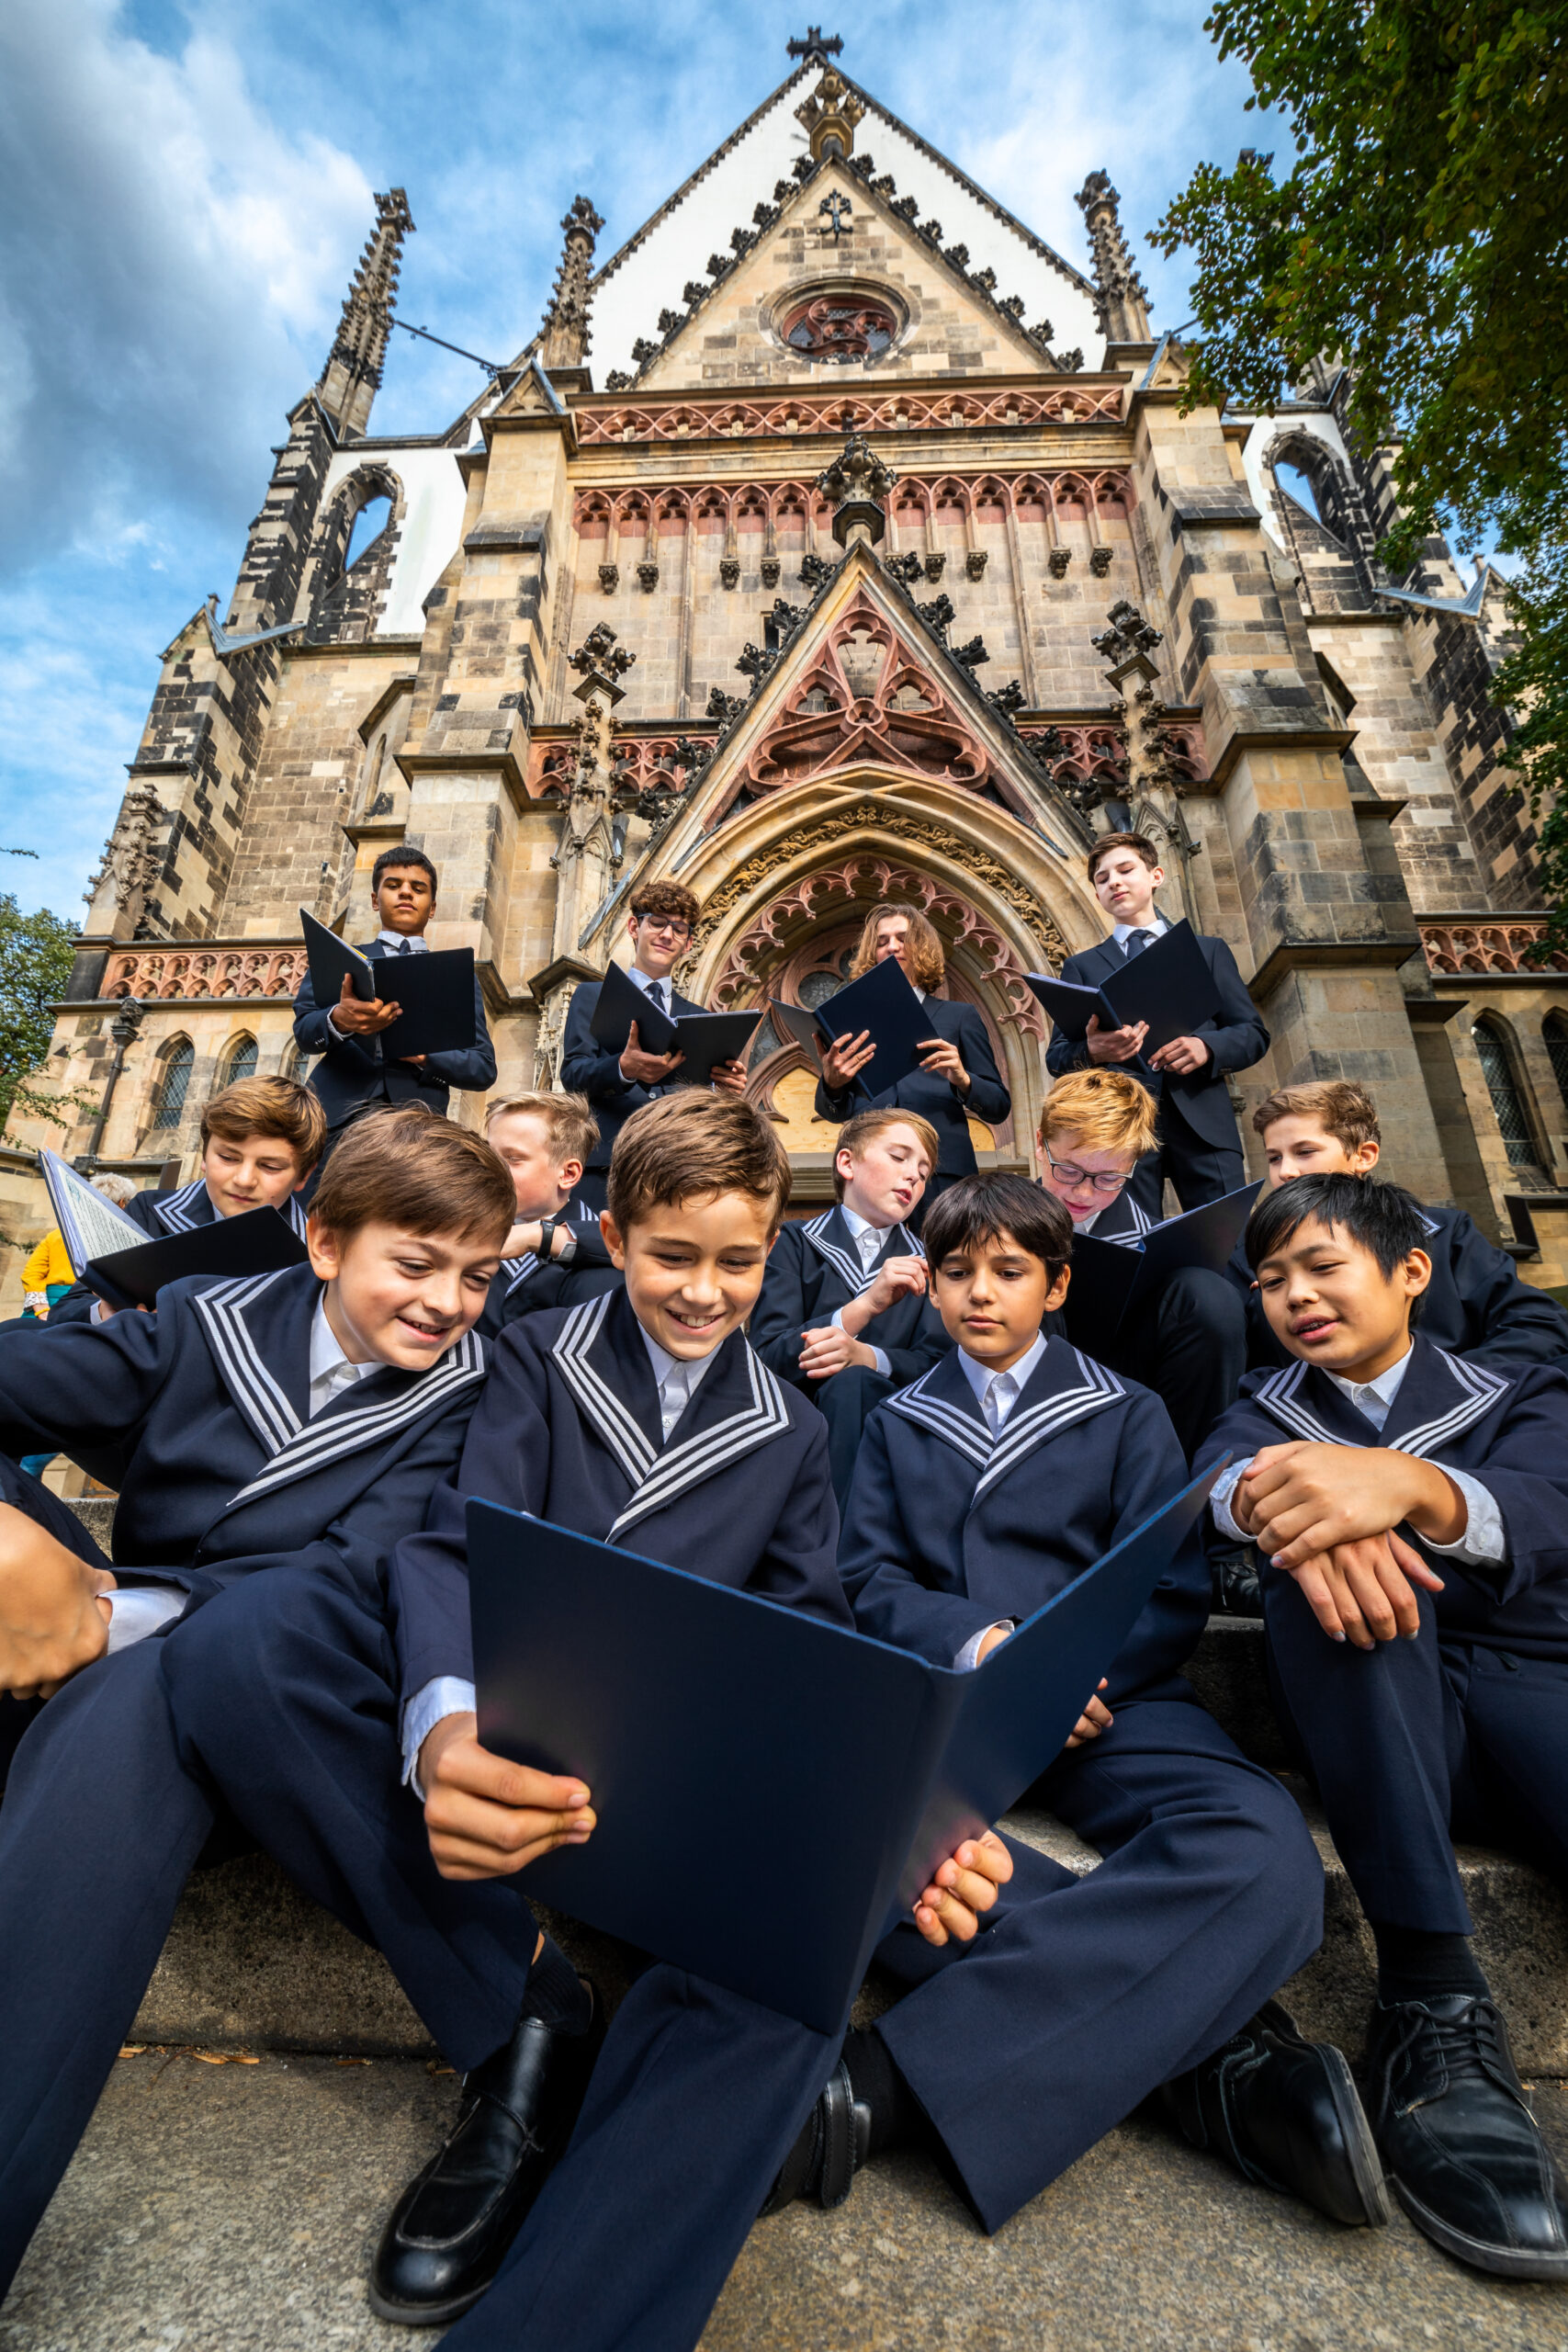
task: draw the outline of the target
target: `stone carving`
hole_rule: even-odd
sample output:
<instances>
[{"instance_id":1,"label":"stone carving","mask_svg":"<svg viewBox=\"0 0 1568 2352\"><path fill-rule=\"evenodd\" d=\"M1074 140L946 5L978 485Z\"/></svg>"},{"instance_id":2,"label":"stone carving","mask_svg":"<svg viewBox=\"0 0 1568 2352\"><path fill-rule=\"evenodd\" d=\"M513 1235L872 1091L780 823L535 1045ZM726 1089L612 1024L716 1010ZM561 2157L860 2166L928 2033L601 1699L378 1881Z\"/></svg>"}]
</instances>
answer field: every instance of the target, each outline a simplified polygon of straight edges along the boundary
<instances>
[{"instance_id":1,"label":"stone carving","mask_svg":"<svg viewBox=\"0 0 1568 2352\"><path fill-rule=\"evenodd\" d=\"M1071 563L1073 550L1067 547L1058 546L1051 548L1048 554L1048 564L1052 577L1058 580L1065 578Z\"/></svg>"},{"instance_id":2,"label":"stone carving","mask_svg":"<svg viewBox=\"0 0 1568 2352\"><path fill-rule=\"evenodd\" d=\"M727 725L732 721L745 707L744 699L730 695L716 685L712 688L705 714L707 718L719 719Z\"/></svg>"},{"instance_id":3,"label":"stone carving","mask_svg":"<svg viewBox=\"0 0 1568 2352\"><path fill-rule=\"evenodd\" d=\"M139 917L143 901L158 879L163 860L154 841L163 827L165 813L152 781L145 779L127 789L114 831L107 843L98 867L91 877L84 895L90 907L107 886L116 915Z\"/></svg>"},{"instance_id":4,"label":"stone carving","mask_svg":"<svg viewBox=\"0 0 1568 2352\"><path fill-rule=\"evenodd\" d=\"M981 636L976 635L961 647L951 649L953 660L962 666L970 671L988 662L990 657Z\"/></svg>"},{"instance_id":5,"label":"stone carving","mask_svg":"<svg viewBox=\"0 0 1568 2352\"><path fill-rule=\"evenodd\" d=\"M945 554L940 550L927 551L924 560L924 571L927 581L933 584L940 582L945 563Z\"/></svg>"},{"instance_id":6,"label":"stone carving","mask_svg":"<svg viewBox=\"0 0 1568 2352\"><path fill-rule=\"evenodd\" d=\"M342 311L334 342L317 390L320 401L342 440L363 434L367 425L375 392L379 386L395 310L403 240L414 228L403 189L376 195L377 226L367 243Z\"/></svg>"},{"instance_id":7,"label":"stone carving","mask_svg":"<svg viewBox=\"0 0 1568 2352\"><path fill-rule=\"evenodd\" d=\"M834 503L830 526L835 542L846 548L856 543L877 544L886 534L886 500L899 478L871 448L863 435L852 430L847 435L843 449L817 479L816 487Z\"/></svg>"},{"instance_id":8,"label":"stone carving","mask_svg":"<svg viewBox=\"0 0 1568 2352\"><path fill-rule=\"evenodd\" d=\"M1135 266L1119 220L1119 196L1104 171L1091 172L1076 199L1083 212L1092 254L1099 323L1111 342L1140 342L1149 339L1148 292Z\"/></svg>"},{"instance_id":9,"label":"stone carving","mask_svg":"<svg viewBox=\"0 0 1568 2352\"><path fill-rule=\"evenodd\" d=\"M1540 962L1530 957L1529 952L1546 933L1547 916L1524 919L1512 918L1472 924L1434 923L1418 917L1417 924L1428 969L1438 974L1529 973L1568 970L1568 952L1557 948Z\"/></svg>"},{"instance_id":10,"label":"stone carving","mask_svg":"<svg viewBox=\"0 0 1568 2352\"><path fill-rule=\"evenodd\" d=\"M1091 572L1096 579L1103 579L1108 575L1112 559L1112 550L1109 546L1100 545L1091 549L1089 560Z\"/></svg>"},{"instance_id":11,"label":"stone carving","mask_svg":"<svg viewBox=\"0 0 1568 2352\"><path fill-rule=\"evenodd\" d=\"M969 424L1073 424L1096 418L1120 421L1121 392L1056 389L1039 392L964 393L957 402L946 392L924 399L898 391L846 400L835 394L794 393L773 402L721 397L710 407L684 394L657 396L630 412L614 402L574 410L580 444L584 447L628 439L688 439L717 429L708 419L722 412L726 436L770 437L786 430L817 433L845 429L950 430L955 412ZM606 379L605 393L610 397L631 389L633 378L615 370ZM1064 356L1062 367L1072 357L1081 368L1082 354Z\"/></svg>"},{"instance_id":12,"label":"stone carving","mask_svg":"<svg viewBox=\"0 0 1568 2352\"><path fill-rule=\"evenodd\" d=\"M828 65L814 93L795 108L795 117L807 130L813 163L827 155L849 156L852 152L856 126L863 118L866 106L835 66Z\"/></svg>"},{"instance_id":13,"label":"stone carving","mask_svg":"<svg viewBox=\"0 0 1568 2352\"><path fill-rule=\"evenodd\" d=\"M781 574L781 560L776 555L764 555L761 560L761 579L764 589L777 588Z\"/></svg>"},{"instance_id":14,"label":"stone carving","mask_svg":"<svg viewBox=\"0 0 1568 2352\"><path fill-rule=\"evenodd\" d=\"M572 691L583 708L578 722L578 758L566 796L565 818L551 865L561 876L557 910L557 940L575 938L577 927L598 902L609 873L619 862L620 849L612 822L616 781L613 742L613 707L625 696L618 681L634 663L637 656L618 643L616 632L602 621L568 659L582 683Z\"/></svg>"},{"instance_id":15,"label":"stone carving","mask_svg":"<svg viewBox=\"0 0 1568 2352\"><path fill-rule=\"evenodd\" d=\"M852 225L852 206L850 199L835 189L823 198L818 207L818 215L829 220L833 243L837 245Z\"/></svg>"},{"instance_id":16,"label":"stone carving","mask_svg":"<svg viewBox=\"0 0 1568 2352\"><path fill-rule=\"evenodd\" d=\"M607 594L614 594L618 588L619 579L619 567L615 564L607 562L598 565L598 576L602 590Z\"/></svg>"},{"instance_id":17,"label":"stone carving","mask_svg":"<svg viewBox=\"0 0 1568 2352\"><path fill-rule=\"evenodd\" d=\"M829 563L812 551L803 556L799 574L802 583L814 590L821 587L832 577L837 567Z\"/></svg>"},{"instance_id":18,"label":"stone carving","mask_svg":"<svg viewBox=\"0 0 1568 2352\"><path fill-rule=\"evenodd\" d=\"M227 946L220 943L179 951L134 951L110 955L100 988L103 998L118 1000L131 998L144 1001L180 1000L248 1000L292 998L302 981L308 962L306 950L296 943L286 947Z\"/></svg>"},{"instance_id":19,"label":"stone carving","mask_svg":"<svg viewBox=\"0 0 1568 2352\"><path fill-rule=\"evenodd\" d=\"M921 578L923 567L921 556L912 551L885 559L884 568L887 574L908 589Z\"/></svg>"},{"instance_id":20,"label":"stone carving","mask_svg":"<svg viewBox=\"0 0 1568 2352\"><path fill-rule=\"evenodd\" d=\"M660 570L657 560L649 559L637 562L636 570L639 586L644 592L651 592L658 584Z\"/></svg>"},{"instance_id":21,"label":"stone carving","mask_svg":"<svg viewBox=\"0 0 1568 2352\"><path fill-rule=\"evenodd\" d=\"M972 582L979 582L983 575L987 565L988 550L981 548L972 548L966 552L965 562L966 576Z\"/></svg>"},{"instance_id":22,"label":"stone carving","mask_svg":"<svg viewBox=\"0 0 1568 2352\"><path fill-rule=\"evenodd\" d=\"M738 586L740 573L740 564L738 557L726 556L721 559L719 567L721 584L725 589L731 590Z\"/></svg>"},{"instance_id":23,"label":"stone carving","mask_svg":"<svg viewBox=\"0 0 1568 2352\"><path fill-rule=\"evenodd\" d=\"M542 326L541 364L547 369L581 366L590 350L591 265L597 233L605 225L589 200L581 195L576 198L560 223L566 243Z\"/></svg>"},{"instance_id":24,"label":"stone carving","mask_svg":"<svg viewBox=\"0 0 1568 2352\"><path fill-rule=\"evenodd\" d=\"M1128 600L1121 599L1109 610L1107 629L1091 635L1089 642L1114 668L1152 653L1162 641L1162 634L1147 623L1137 607Z\"/></svg>"}]
</instances>

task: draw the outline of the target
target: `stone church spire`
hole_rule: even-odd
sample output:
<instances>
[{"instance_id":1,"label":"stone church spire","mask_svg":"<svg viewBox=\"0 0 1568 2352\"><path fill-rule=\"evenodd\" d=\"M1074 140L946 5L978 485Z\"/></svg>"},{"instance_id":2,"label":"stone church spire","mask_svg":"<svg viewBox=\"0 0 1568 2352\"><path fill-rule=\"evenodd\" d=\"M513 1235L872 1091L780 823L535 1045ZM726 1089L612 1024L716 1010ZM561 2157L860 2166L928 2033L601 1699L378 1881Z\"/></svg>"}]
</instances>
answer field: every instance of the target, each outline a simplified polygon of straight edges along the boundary
<instances>
[{"instance_id":1,"label":"stone church spire","mask_svg":"<svg viewBox=\"0 0 1568 2352\"><path fill-rule=\"evenodd\" d=\"M566 243L549 303L542 322L543 344L540 357L546 370L581 366L590 349L589 306L590 268L597 234L604 224L588 198L577 196L561 223Z\"/></svg>"},{"instance_id":2,"label":"stone church spire","mask_svg":"<svg viewBox=\"0 0 1568 2352\"><path fill-rule=\"evenodd\" d=\"M1148 294L1128 249L1119 219L1119 196L1104 171L1090 173L1076 200L1083 211L1093 256L1093 273L1098 292L1097 304L1101 327L1110 342L1144 342L1149 338Z\"/></svg>"},{"instance_id":3,"label":"stone church spire","mask_svg":"<svg viewBox=\"0 0 1568 2352\"><path fill-rule=\"evenodd\" d=\"M366 432L374 395L379 384L392 320L403 238L415 229L403 189L376 196L378 226L367 243L343 309L336 337L317 390L318 399L342 438Z\"/></svg>"}]
</instances>

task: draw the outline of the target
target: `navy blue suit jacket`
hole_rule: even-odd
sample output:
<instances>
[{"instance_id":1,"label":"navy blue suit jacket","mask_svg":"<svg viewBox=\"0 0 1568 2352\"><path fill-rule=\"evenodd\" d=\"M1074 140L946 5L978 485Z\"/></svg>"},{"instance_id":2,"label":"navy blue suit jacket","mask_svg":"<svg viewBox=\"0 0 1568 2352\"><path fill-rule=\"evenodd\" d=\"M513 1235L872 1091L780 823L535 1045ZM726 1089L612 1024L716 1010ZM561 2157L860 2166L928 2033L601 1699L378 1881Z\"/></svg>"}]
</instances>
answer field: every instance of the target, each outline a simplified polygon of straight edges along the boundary
<instances>
[{"instance_id":1,"label":"navy blue suit jacket","mask_svg":"<svg viewBox=\"0 0 1568 2352\"><path fill-rule=\"evenodd\" d=\"M1433 1275L1421 1302L1418 1328L1427 1340L1468 1360L1505 1366L1530 1363L1568 1364L1568 1314L1549 1294L1522 1282L1509 1255L1485 1238L1467 1214L1453 1207L1437 1206L1422 1208ZM1283 1367L1295 1361L1272 1333L1240 1241L1225 1270L1247 1298L1249 1368Z\"/></svg>"},{"instance_id":2,"label":"navy blue suit jacket","mask_svg":"<svg viewBox=\"0 0 1568 2352\"><path fill-rule=\"evenodd\" d=\"M122 1312L103 1325L11 1329L0 1352L0 1450L13 1456L39 1452L118 1452L125 1460L113 1536L115 1564L135 1581L172 1582L200 1600L243 1573L304 1556L375 1587L381 1557L423 1513L433 1487L455 1464L484 1375L485 1348L472 1331L424 1374L381 1367L336 1396L314 1419L309 1418L310 1336L321 1286L308 1266L231 1283L195 1278L167 1286L154 1313Z\"/></svg>"},{"instance_id":3,"label":"navy blue suit jacket","mask_svg":"<svg viewBox=\"0 0 1568 2352\"><path fill-rule=\"evenodd\" d=\"M1411 1362L1382 1432L1317 1368L1293 1359L1287 1370L1247 1374L1236 1403L1224 1413L1198 1451L1193 1468L1199 1471L1225 1453L1246 1461L1264 1446L1301 1440L1345 1446L1392 1448L1474 1475L1495 1497L1503 1516L1507 1561L1479 1566L1447 1554L1427 1555L1445 1589L1431 1600L1439 1632L1472 1640L1485 1647L1568 1661L1568 1375L1554 1366L1484 1364L1456 1357L1416 1333Z\"/></svg>"},{"instance_id":4,"label":"navy blue suit jacket","mask_svg":"<svg viewBox=\"0 0 1568 2352\"><path fill-rule=\"evenodd\" d=\"M391 1599L405 1699L439 1676L473 1679L464 1517L466 1498L478 1496L717 1582L750 1590L844 1626L851 1621L835 1565L839 1519L829 1479L826 1423L779 1385L737 1332L725 1342L667 1442L663 1440L652 1365L625 1289L567 1312L532 1315L508 1325L494 1346L491 1372L458 1467L432 1498L423 1532L400 1543L391 1566Z\"/></svg>"},{"instance_id":5,"label":"navy blue suit jacket","mask_svg":"<svg viewBox=\"0 0 1568 2352\"><path fill-rule=\"evenodd\" d=\"M1215 984L1221 1008L1219 1017L1203 1022L1195 1032L1210 1047L1210 1059L1200 1071L1188 1075L1146 1071L1134 1062L1122 1066L1156 1095L1164 1111L1177 1113L1194 1134L1209 1145L1242 1148L1224 1075L1250 1067L1269 1049L1269 1035L1249 996L1229 945L1215 936L1193 934ZM1058 977L1066 982L1096 988L1126 962L1123 950L1111 936L1094 948L1066 959ZM1092 1066L1086 1044L1070 1040L1058 1029L1054 1032L1045 1055L1047 1069L1054 1078Z\"/></svg>"},{"instance_id":6,"label":"navy blue suit jacket","mask_svg":"<svg viewBox=\"0 0 1568 2352\"><path fill-rule=\"evenodd\" d=\"M983 1019L976 1008L964 1002L928 996L922 1004L932 1035L955 1043L973 1083L967 1098L956 1094L945 1077L919 1069L872 1099L858 1090L830 1095L824 1079L818 1079L815 1100L816 1116L840 1125L862 1109L895 1106L919 1114L931 1123L939 1137L938 1174L953 1177L975 1172L977 1163L967 1125L967 1113L993 1126L1006 1120L1011 1111L1010 1094L1000 1078Z\"/></svg>"},{"instance_id":7,"label":"navy blue suit jacket","mask_svg":"<svg viewBox=\"0 0 1568 2352\"><path fill-rule=\"evenodd\" d=\"M341 1036L329 1022L329 1008L317 1007L308 969L295 1000L294 1041L302 1054L322 1057L310 1072L308 1082L321 1101L331 1128L337 1129L367 1109L418 1102L445 1115L451 1090L485 1091L495 1084L497 1067L479 982L475 981L475 1046L471 1048L430 1054L422 1067L383 1057L380 1040ZM387 957L392 952L378 939L362 944L362 952L373 959Z\"/></svg>"},{"instance_id":8,"label":"navy blue suit jacket","mask_svg":"<svg viewBox=\"0 0 1568 2352\"><path fill-rule=\"evenodd\" d=\"M813 1220L784 1225L767 1263L761 1292L749 1325L751 1346L773 1372L809 1396L817 1394L825 1384L803 1378L798 1365L804 1331L828 1326L836 1311L862 1295L886 1257L924 1256L919 1240L901 1226L892 1228L869 1275L862 1272L858 1250L838 1206ZM863 1344L884 1351L895 1383L907 1384L930 1368L953 1344L928 1295L909 1294L873 1318L857 1336Z\"/></svg>"},{"instance_id":9,"label":"navy blue suit jacket","mask_svg":"<svg viewBox=\"0 0 1568 2352\"><path fill-rule=\"evenodd\" d=\"M918 1383L886 1401L868 1419L845 1515L839 1565L862 1631L949 1668L972 1636L1003 1618L1023 1619L1058 1593L1187 1482L1186 1464L1163 1404L1147 1390L1108 1371L1055 1336L994 1442L954 1349ZM1110 1672L1109 1704L1169 1681L1204 1630L1211 1592L1206 1565L1196 1540L1188 1542L1152 1596Z\"/></svg>"},{"instance_id":10,"label":"navy blue suit jacket","mask_svg":"<svg viewBox=\"0 0 1568 2352\"><path fill-rule=\"evenodd\" d=\"M618 1056L592 1035L591 1027L603 984L590 981L577 988L569 1008L563 1039L560 1078L562 1090L586 1095L599 1127L599 1138L585 1164L587 1169L602 1173L608 1171L616 1136L633 1112L656 1097L649 1089L622 1078ZM705 1007L681 995L671 983L671 1017L702 1012Z\"/></svg>"}]
</instances>

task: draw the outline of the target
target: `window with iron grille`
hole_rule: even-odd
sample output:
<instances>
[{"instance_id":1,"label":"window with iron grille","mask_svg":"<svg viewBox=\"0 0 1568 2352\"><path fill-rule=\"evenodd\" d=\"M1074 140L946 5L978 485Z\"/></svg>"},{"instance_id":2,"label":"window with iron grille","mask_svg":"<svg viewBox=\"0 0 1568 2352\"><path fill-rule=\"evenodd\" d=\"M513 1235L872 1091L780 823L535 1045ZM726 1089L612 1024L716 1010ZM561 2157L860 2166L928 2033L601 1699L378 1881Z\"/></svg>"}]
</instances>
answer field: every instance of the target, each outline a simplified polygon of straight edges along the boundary
<instances>
[{"instance_id":1,"label":"window with iron grille","mask_svg":"<svg viewBox=\"0 0 1568 2352\"><path fill-rule=\"evenodd\" d=\"M169 1053L164 1062L155 1101L152 1124L154 1132L178 1127L184 1112L195 1057L193 1046L187 1041L180 1041Z\"/></svg>"},{"instance_id":2,"label":"window with iron grille","mask_svg":"<svg viewBox=\"0 0 1568 2352\"><path fill-rule=\"evenodd\" d=\"M1472 1033L1510 1166L1534 1167L1539 1165L1537 1150L1506 1041L1487 1022L1478 1022Z\"/></svg>"},{"instance_id":3,"label":"window with iron grille","mask_svg":"<svg viewBox=\"0 0 1568 2352\"><path fill-rule=\"evenodd\" d=\"M1548 1057L1564 1109L1568 1112L1568 1022L1562 1013L1554 1012L1548 1014L1543 1026L1543 1037Z\"/></svg>"},{"instance_id":4,"label":"window with iron grille","mask_svg":"<svg viewBox=\"0 0 1568 2352\"><path fill-rule=\"evenodd\" d=\"M227 1087L255 1076L258 1060L258 1044L254 1037L243 1037L235 1044L227 1061L222 1084Z\"/></svg>"}]
</instances>

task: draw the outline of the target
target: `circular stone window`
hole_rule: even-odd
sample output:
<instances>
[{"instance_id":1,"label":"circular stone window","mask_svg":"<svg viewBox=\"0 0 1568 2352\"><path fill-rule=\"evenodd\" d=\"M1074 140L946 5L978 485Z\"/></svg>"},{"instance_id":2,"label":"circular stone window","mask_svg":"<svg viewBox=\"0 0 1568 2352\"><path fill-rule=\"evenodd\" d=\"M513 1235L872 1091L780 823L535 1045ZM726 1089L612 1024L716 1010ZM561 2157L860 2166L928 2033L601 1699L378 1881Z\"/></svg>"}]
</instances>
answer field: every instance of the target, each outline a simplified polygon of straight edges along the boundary
<instances>
[{"instance_id":1,"label":"circular stone window","mask_svg":"<svg viewBox=\"0 0 1568 2352\"><path fill-rule=\"evenodd\" d=\"M793 349L815 360L852 362L876 357L887 350L898 331L898 322L891 309L880 302L853 296L820 295L802 304L785 317L782 330L783 341Z\"/></svg>"}]
</instances>

